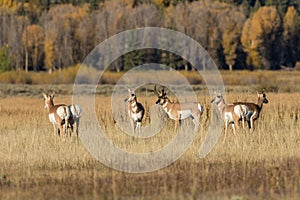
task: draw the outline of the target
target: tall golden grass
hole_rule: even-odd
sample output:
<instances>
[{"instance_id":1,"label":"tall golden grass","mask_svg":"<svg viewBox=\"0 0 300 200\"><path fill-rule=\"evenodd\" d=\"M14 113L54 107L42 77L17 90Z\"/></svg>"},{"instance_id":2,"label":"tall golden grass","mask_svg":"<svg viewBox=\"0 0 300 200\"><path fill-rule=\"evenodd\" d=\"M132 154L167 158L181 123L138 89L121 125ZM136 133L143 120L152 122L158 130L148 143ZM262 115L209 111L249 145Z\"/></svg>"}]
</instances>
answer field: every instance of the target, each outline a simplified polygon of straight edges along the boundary
<instances>
[{"instance_id":1,"label":"tall golden grass","mask_svg":"<svg viewBox=\"0 0 300 200\"><path fill-rule=\"evenodd\" d=\"M52 126L48 120L48 114L44 107L42 96L30 97L9 97L0 99L0 190L0 199L116 199L280 199L297 199L300 194L300 128L299 124L300 110L299 93L266 93L270 103L264 106L260 118L255 124L255 131L251 133L244 129L237 135L238 143L237 146L230 131L227 142L222 144L223 134L215 147L206 158L200 160L198 152L210 122L210 97L202 93L198 93L199 102L203 104L205 112L201 119L201 126L193 142L186 152L174 164L152 173L134 174L116 171L105 166L91 156L81 143L76 141L76 137L55 143ZM173 126L174 121L168 120L164 129L153 137L145 139L135 139L123 133L115 126L110 105L111 97L103 96L96 96L96 110L100 124L104 126L107 135L116 146L132 152L149 152L163 147L174 138ZM229 103L238 100L256 102L256 93L241 93L228 92L225 99ZM154 104L156 97L139 93L139 98L147 109ZM71 103L71 96L56 95L55 103ZM144 124L150 123L149 116L145 116ZM79 134L89 134L87 131Z\"/></svg>"}]
</instances>

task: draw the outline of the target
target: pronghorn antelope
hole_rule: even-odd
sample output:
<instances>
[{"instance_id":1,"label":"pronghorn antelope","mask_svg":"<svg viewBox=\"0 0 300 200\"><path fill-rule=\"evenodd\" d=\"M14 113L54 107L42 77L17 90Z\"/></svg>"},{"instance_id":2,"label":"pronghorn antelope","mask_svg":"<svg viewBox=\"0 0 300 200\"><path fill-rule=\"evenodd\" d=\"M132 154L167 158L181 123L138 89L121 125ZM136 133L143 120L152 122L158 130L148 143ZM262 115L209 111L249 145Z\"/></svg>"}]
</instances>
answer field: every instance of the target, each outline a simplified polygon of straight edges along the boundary
<instances>
[{"instance_id":1,"label":"pronghorn antelope","mask_svg":"<svg viewBox=\"0 0 300 200\"><path fill-rule=\"evenodd\" d=\"M243 122L247 112L247 107L242 105L226 104L224 99L221 93L220 92L216 93L215 91L215 96L211 101L211 103L215 103L217 106L221 115L222 119L224 120L225 126L225 133L223 142L225 142L229 124L233 125L232 126L234 136L236 136L236 129L239 130L239 128L238 123L241 118L242 122Z\"/></svg>"},{"instance_id":2,"label":"pronghorn antelope","mask_svg":"<svg viewBox=\"0 0 300 200\"><path fill-rule=\"evenodd\" d=\"M266 95L264 91L261 92L263 93L258 93L257 91L258 101L257 99L257 104L253 103L245 102L236 102L232 103L235 105L239 105L243 107L246 107L247 111L245 117L246 122L247 120L248 126L251 132L255 129L253 129L254 121L258 119L264 103L267 104L268 102L268 98L267 100Z\"/></svg>"},{"instance_id":3,"label":"pronghorn antelope","mask_svg":"<svg viewBox=\"0 0 300 200\"><path fill-rule=\"evenodd\" d=\"M53 93L50 95L43 93L44 98L45 102L45 109L47 109L49 113L49 119L52 124L53 124L54 132L54 136L56 136L56 127L58 127L58 132L60 136L64 137L64 136L66 133L68 128L68 124L70 119L71 114L69 109L68 106L64 105L65 104L54 105L53 98L54 100L55 94Z\"/></svg>"},{"instance_id":4,"label":"pronghorn antelope","mask_svg":"<svg viewBox=\"0 0 300 200\"><path fill-rule=\"evenodd\" d=\"M137 128L139 133L140 132L142 120L145 112L143 105L139 102L138 103L137 98L134 90L130 90L128 87L129 96L123 101L128 103L128 112L131 122L132 130L134 135L136 131Z\"/></svg>"},{"instance_id":5,"label":"pronghorn antelope","mask_svg":"<svg viewBox=\"0 0 300 200\"><path fill-rule=\"evenodd\" d=\"M70 118L69 119L69 126L71 130L72 133L73 131L73 126L75 123L76 129L76 134L78 139L79 133L79 123L82 111L82 110L81 106L77 105L69 105L68 107L71 114Z\"/></svg>"},{"instance_id":6,"label":"pronghorn antelope","mask_svg":"<svg viewBox=\"0 0 300 200\"><path fill-rule=\"evenodd\" d=\"M196 130L199 124L199 121L201 116L204 111L203 106L196 102L187 103L183 103L173 102L168 98L166 93L164 89L160 90L162 91L157 91L156 86L155 84L154 91L157 95L158 99L156 102L156 104L160 105L165 111L169 117L171 119L175 120L175 131L177 128L178 124L180 124L182 120L188 118L192 118L194 125L195 125L194 130Z\"/></svg>"}]
</instances>

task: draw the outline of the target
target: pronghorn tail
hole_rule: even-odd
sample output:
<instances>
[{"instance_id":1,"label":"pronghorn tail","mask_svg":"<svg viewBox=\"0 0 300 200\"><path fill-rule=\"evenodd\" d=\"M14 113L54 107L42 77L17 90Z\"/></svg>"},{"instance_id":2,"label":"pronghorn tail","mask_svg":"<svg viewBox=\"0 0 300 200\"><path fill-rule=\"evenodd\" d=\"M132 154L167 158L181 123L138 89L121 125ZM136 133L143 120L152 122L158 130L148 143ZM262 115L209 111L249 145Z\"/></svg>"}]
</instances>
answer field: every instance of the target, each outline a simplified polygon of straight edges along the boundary
<instances>
[{"instance_id":1,"label":"pronghorn tail","mask_svg":"<svg viewBox=\"0 0 300 200\"><path fill-rule=\"evenodd\" d=\"M63 120L62 123L66 123L64 122L69 119L71 114L70 113L70 112L67 106L61 106L56 110L56 114L61 118L59 119Z\"/></svg>"},{"instance_id":2,"label":"pronghorn tail","mask_svg":"<svg viewBox=\"0 0 300 200\"><path fill-rule=\"evenodd\" d=\"M65 105L64 108L64 119L66 123L70 117L70 113L67 107Z\"/></svg>"}]
</instances>

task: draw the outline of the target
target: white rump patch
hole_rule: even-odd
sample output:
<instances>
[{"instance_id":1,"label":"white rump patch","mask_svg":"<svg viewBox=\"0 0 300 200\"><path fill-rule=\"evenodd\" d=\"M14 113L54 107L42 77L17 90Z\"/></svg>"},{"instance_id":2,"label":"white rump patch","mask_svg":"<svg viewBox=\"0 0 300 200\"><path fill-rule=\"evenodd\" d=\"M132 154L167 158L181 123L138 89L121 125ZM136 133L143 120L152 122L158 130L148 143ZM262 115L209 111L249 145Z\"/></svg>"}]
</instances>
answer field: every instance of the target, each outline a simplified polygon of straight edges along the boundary
<instances>
[{"instance_id":1,"label":"white rump patch","mask_svg":"<svg viewBox=\"0 0 300 200\"><path fill-rule=\"evenodd\" d=\"M233 122L234 120L233 121L233 116L231 112L225 112L225 115L224 116L226 121Z\"/></svg>"},{"instance_id":2,"label":"white rump patch","mask_svg":"<svg viewBox=\"0 0 300 200\"><path fill-rule=\"evenodd\" d=\"M49 119L51 123L57 124L55 117L55 115L56 114L53 113L49 114Z\"/></svg>"},{"instance_id":3,"label":"white rump patch","mask_svg":"<svg viewBox=\"0 0 300 200\"><path fill-rule=\"evenodd\" d=\"M70 106L69 107L69 108L73 117L78 118L80 118L81 117L82 109L79 105L72 105Z\"/></svg>"},{"instance_id":4,"label":"white rump patch","mask_svg":"<svg viewBox=\"0 0 300 200\"><path fill-rule=\"evenodd\" d=\"M70 112L67 106L62 106L58 107L58 108L56 112L58 116L62 119L65 119L70 117Z\"/></svg>"},{"instance_id":5,"label":"white rump patch","mask_svg":"<svg viewBox=\"0 0 300 200\"><path fill-rule=\"evenodd\" d=\"M234 106L234 113L240 118L245 118L248 113L248 107L244 105L238 105Z\"/></svg>"}]
</instances>

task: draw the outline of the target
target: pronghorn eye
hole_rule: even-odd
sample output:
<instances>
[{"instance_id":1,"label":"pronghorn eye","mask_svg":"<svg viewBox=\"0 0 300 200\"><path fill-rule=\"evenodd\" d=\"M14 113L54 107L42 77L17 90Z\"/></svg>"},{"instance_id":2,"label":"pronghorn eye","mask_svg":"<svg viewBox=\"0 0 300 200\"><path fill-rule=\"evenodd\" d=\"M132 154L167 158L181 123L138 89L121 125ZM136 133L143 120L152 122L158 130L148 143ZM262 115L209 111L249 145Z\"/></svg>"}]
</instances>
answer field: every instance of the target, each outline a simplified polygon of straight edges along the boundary
<instances>
[{"instance_id":1,"label":"pronghorn eye","mask_svg":"<svg viewBox=\"0 0 300 200\"><path fill-rule=\"evenodd\" d=\"M131 94L132 97L136 95L132 94Z\"/></svg>"}]
</instances>

